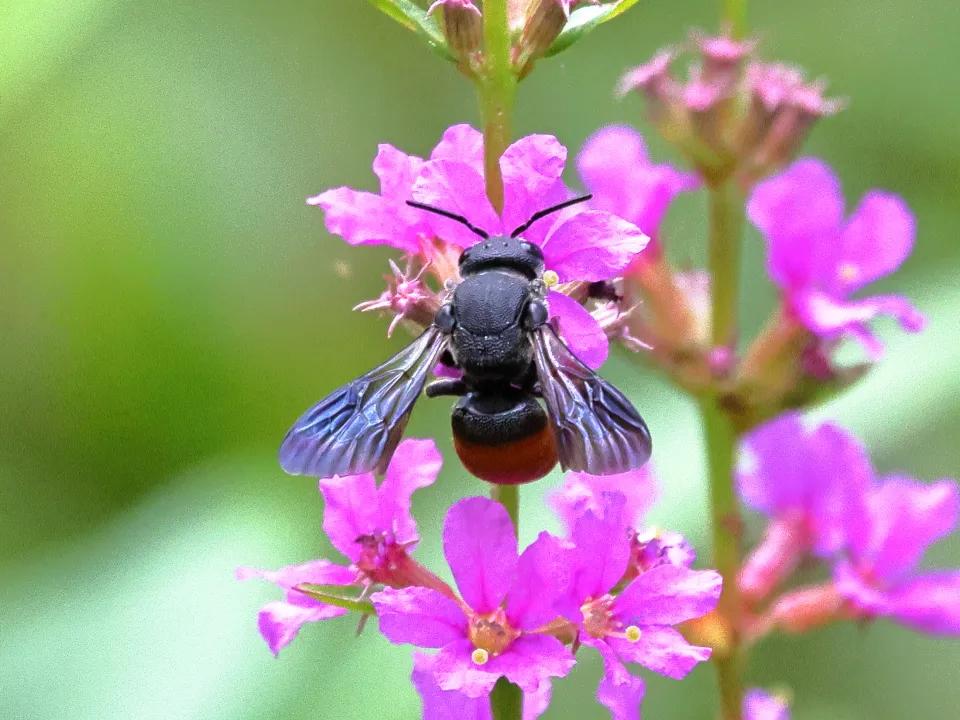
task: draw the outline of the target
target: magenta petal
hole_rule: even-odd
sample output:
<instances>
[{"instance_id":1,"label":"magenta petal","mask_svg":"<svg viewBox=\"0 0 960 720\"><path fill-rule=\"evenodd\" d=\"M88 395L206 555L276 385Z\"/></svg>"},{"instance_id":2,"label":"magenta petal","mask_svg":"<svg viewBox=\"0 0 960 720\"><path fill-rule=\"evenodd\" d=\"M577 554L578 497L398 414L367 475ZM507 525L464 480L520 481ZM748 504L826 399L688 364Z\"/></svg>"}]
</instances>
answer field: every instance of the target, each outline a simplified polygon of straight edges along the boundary
<instances>
[{"instance_id":1,"label":"magenta petal","mask_svg":"<svg viewBox=\"0 0 960 720\"><path fill-rule=\"evenodd\" d=\"M757 689L751 689L745 694L743 707L744 713L744 720L790 720L789 708L784 700Z\"/></svg>"},{"instance_id":2,"label":"magenta petal","mask_svg":"<svg viewBox=\"0 0 960 720\"><path fill-rule=\"evenodd\" d=\"M622 493L626 500L623 512L623 520L626 528L634 529L642 524L644 516L653 504L657 496L656 484L649 463L642 468L619 474L601 476L580 472L568 472L561 487L548 495L547 502L563 523L568 533L572 532L577 520L588 510L602 511L601 498L604 493L617 492Z\"/></svg>"},{"instance_id":3,"label":"magenta petal","mask_svg":"<svg viewBox=\"0 0 960 720\"><path fill-rule=\"evenodd\" d=\"M803 507L816 488L817 476L806 467L805 458L809 458L813 441L812 432L803 424L800 413L788 412L758 427L745 436L737 469L738 488L747 505L770 516L789 510L797 510Z\"/></svg>"},{"instance_id":4,"label":"magenta petal","mask_svg":"<svg viewBox=\"0 0 960 720\"><path fill-rule=\"evenodd\" d=\"M890 591L889 596L890 609L894 617L901 623L925 632L955 636L960 635L960 570L945 572L934 572L922 574L902 584Z\"/></svg>"},{"instance_id":5,"label":"magenta petal","mask_svg":"<svg viewBox=\"0 0 960 720\"><path fill-rule=\"evenodd\" d=\"M837 592L853 605L858 610L869 615L878 616L886 616L892 612L891 604L886 593L870 585L849 562L842 560L837 562L833 569L834 582Z\"/></svg>"},{"instance_id":6,"label":"magenta petal","mask_svg":"<svg viewBox=\"0 0 960 720\"><path fill-rule=\"evenodd\" d=\"M422 700L423 709L422 720L449 720L453 718L457 720L492 720L491 704L487 697L470 698L458 691L444 690L438 684L434 673L435 657L419 652L414 652L414 668L411 679Z\"/></svg>"},{"instance_id":7,"label":"magenta petal","mask_svg":"<svg viewBox=\"0 0 960 720\"><path fill-rule=\"evenodd\" d=\"M369 535L378 535L388 529L379 527L379 498L374 476L368 473L360 475L328 478L319 480L319 487L325 501L323 528L335 548L356 563L360 559L360 548L356 541L358 537Z\"/></svg>"},{"instance_id":8,"label":"magenta petal","mask_svg":"<svg viewBox=\"0 0 960 720\"><path fill-rule=\"evenodd\" d=\"M915 230L913 215L901 198L893 194L877 191L873 191L866 194L842 231L842 255L838 270L837 285L843 292L850 292L891 273L899 267L910 253L914 242Z\"/></svg>"},{"instance_id":9,"label":"magenta petal","mask_svg":"<svg viewBox=\"0 0 960 720\"><path fill-rule=\"evenodd\" d=\"M252 578L260 578L289 590L301 584L328 585L351 585L356 578L356 573L349 568L338 565L322 558L298 565L285 566L275 571L262 570L246 567L237 568L235 575L237 579L242 581Z\"/></svg>"},{"instance_id":10,"label":"magenta petal","mask_svg":"<svg viewBox=\"0 0 960 720\"><path fill-rule=\"evenodd\" d=\"M504 507L498 503L483 497L461 499L448 510L443 527L443 543L444 553L462 597L477 613L488 614L500 606L512 584L518 565L517 540L510 517Z\"/></svg>"},{"instance_id":11,"label":"magenta petal","mask_svg":"<svg viewBox=\"0 0 960 720\"><path fill-rule=\"evenodd\" d=\"M399 444L387 469L385 479L379 490L380 528L393 531L395 539L398 543L412 543L418 539L416 523L410 512L412 493L416 490L430 485L435 481L442 464L442 458L433 440L405 439ZM415 545L409 545L407 549L412 549Z\"/></svg>"},{"instance_id":12,"label":"magenta petal","mask_svg":"<svg viewBox=\"0 0 960 720\"><path fill-rule=\"evenodd\" d=\"M483 665L476 664L471 657L475 648L469 639L461 639L444 647L434 656L435 660L433 668L434 675L440 687L445 690L459 692L471 698L488 697L495 683L502 673L491 669L498 658L494 658Z\"/></svg>"},{"instance_id":13,"label":"magenta petal","mask_svg":"<svg viewBox=\"0 0 960 720\"><path fill-rule=\"evenodd\" d=\"M543 244L546 266L557 273L561 282L609 280L622 273L649 242L649 237L633 224L607 212L590 210L575 215L555 229Z\"/></svg>"},{"instance_id":14,"label":"magenta petal","mask_svg":"<svg viewBox=\"0 0 960 720\"><path fill-rule=\"evenodd\" d=\"M549 680L542 681L537 689L531 692L524 693L522 712L522 720L536 720L547 710L550 703L551 695L551 684Z\"/></svg>"},{"instance_id":15,"label":"magenta petal","mask_svg":"<svg viewBox=\"0 0 960 720\"><path fill-rule=\"evenodd\" d=\"M609 355L609 340L597 321L583 306L568 296L555 291L548 291L547 301L551 316L558 319L562 338L569 348L584 364L593 369L600 368Z\"/></svg>"},{"instance_id":16,"label":"magenta petal","mask_svg":"<svg viewBox=\"0 0 960 720\"><path fill-rule=\"evenodd\" d=\"M625 529L623 518L624 496L620 493L608 493L602 498L603 514L587 511L576 523L571 538L576 547L579 563L575 574L573 591L577 600L582 602L588 598L599 598L609 592L623 577L629 563L631 551L630 541Z\"/></svg>"},{"instance_id":17,"label":"magenta petal","mask_svg":"<svg viewBox=\"0 0 960 720\"><path fill-rule=\"evenodd\" d=\"M417 252L418 246L416 236L398 215L399 209L391 202L374 193L356 191L345 186L326 191L307 199L308 204L321 207L324 211L326 228L330 233L341 236L350 245L374 244L385 244L404 251Z\"/></svg>"},{"instance_id":18,"label":"magenta petal","mask_svg":"<svg viewBox=\"0 0 960 720\"><path fill-rule=\"evenodd\" d=\"M908 478L894 477L884 481L873 493L871 499L872 540L868 558L860 558L870 563L871 570L881 578L893 580L916 567L928 547L949 534L956 528L960 511L960 490L953 481L944 481L933 484L921 483Z\"/></svg>"},{"instance_id":19,"label":"magenta petal","mask_svg":"<svg viewBox=\"0 0 960 720\"><path fill-rule=\"evenodd\" d=\"M678 631L670 627L660 626L644 626L641 630L641 637L635 642L618 638L608 638L608 641L623 661L637 663L660 674L676 679L682 679L699 663L709 659L711 652L709 648L690 645Z\"/></svg>"},{"instance_id":20,"label":"magenta petal","mask_svg":"<svg viewBox=\"0 0 960 720\"><path fill-rule=\"evenodd\" d=\"M482 173L483 169L483 134L466 124L459 124L450 127L444 133L440 141L431 153L430 160L436 160L445 159L463 162Z\"/></svg>"},{"instance_id":21,"label":"magenta petal","mask_svg":"<svg viewBox=\"0 0 960 720\"><path fill-rule=\"evenodd\" d=\"M467 619L462 609L452 600L434 590L421 587L410 587L401 589L387 588L370 596L378 615L380 631L394 644L407 643L426 648L439 648L465 637L467 632Z\"/></svg>"},{"instance_id":22,"label":"magenta petal","mask_svg":"<svg viewBox=\"0 0 960 720\"><path fill-rule=\"evenodd\" d=\"M381 188L381 196L397 203L402 203L410 199L413 186L424 162L422 158L409 155L388 144L379 144L378 153L373 163L373 170L379 179Z\"/></svg>"},{"instance_id":23,"label":"magenta petal","mask_svg":"<svg viewBox=\"0 0 960 720\"><path fill-rule=\"evenodd\" d=\"M502 654L490 660L485 666L503 676L526 692L535 692L547 677L564 677L576 663L573 653L562 643L552 636L536 634L522 636L512 642Z\"/></svg>"},{"instance_id":24,"label":"magenta petal","mask_svg":"<svg viewBox=\"0 0 960 720\"><path fill-rule=\"evenodd\" d=\"M839 254L839 235L843 217L844 203L839 183L829 166L816 159L805 159L796 162L781 173L757 185L750 197L747 206L747 215L766 237L768 252L768 271L773 280L783 289L791 290L806 286L821 280L833 280Z\"/></svg>"},{"instance_id":25,"label":"magenta petal","mask_svg":"<svg viewBox=\"0 0 960 720\"><path fill-rule=\"evenodd\" d=\"M483 177L476 169L466 163L455 160L432 160L425 163L412 195L415 200L465 217L475 226L493 235L501 232L500 220L487 198ZM446 242L465 247L474 245L480 238L461 223L422 210L435 234Z\"/></svg>"},{"instance_id":26,"label":"magenta petal","mask_svg":"<svg viewBox=\"0 0 960 720\"><path fill-rule=\"evenodd\" d=\"M505 230L511 230L528 221L534 213L549 206L555 198L551 196L561 177L567 157L567 151L554 136L540 134L523 137L508 147L499 160L504 186L504 207L502 222Z\"/></svg>"},{"instance_id":27,"label":"magenta petal","mask_svg":"<svg viewBox=\"0 0 960 720\"><path fill-rule=\"evenodd\" d=\"M555 606L567 576L566 559L566 549L562 547L560 540L546 532L541 532L536 541L526 548L519 558L516 579L506 598L506 613L511 626L521 630L534 630L557 618L559 614Z\"/></svg>"},{"instance_id":28,"label":"magenta petal","mask_svg":"<svg viewBox=\"0 0 960 720\"><path fill-rule=\"evenodd\" d=\"M717 573L710 570L698 571L672 565L663 565L649 570L633 580L615 600L613 608L616 617L625 625L671 625L700 617L714 609L719 598L723 578Z\"/></svg>"},{"instance_id":29,"label":"magenta petal","mask_svg":"<svg viewBox=\"0 0 960 720\"><path fill-rule=\"evenodd\" d=\"M640 708L645 692L645 683L641 678L630 675L623 683L616 684L606 676L600 680L596 696L597 701L609 710L613 720L640 720Z\"/></svg>"},{"instance_id":30,"label":"magenta petal","mask_svg":"<svg viewBox=\"0 0 960 720\"><path fill-rule=\"evenodd\" d=\"M275 657L280 650L291 642L304 623L323 620L344 615L349 611L342 608L322 604L300 593L293 591L288 595L288 600L271 602L264 605L258 615L258 629Z\"/></svg>"}]
</instances>

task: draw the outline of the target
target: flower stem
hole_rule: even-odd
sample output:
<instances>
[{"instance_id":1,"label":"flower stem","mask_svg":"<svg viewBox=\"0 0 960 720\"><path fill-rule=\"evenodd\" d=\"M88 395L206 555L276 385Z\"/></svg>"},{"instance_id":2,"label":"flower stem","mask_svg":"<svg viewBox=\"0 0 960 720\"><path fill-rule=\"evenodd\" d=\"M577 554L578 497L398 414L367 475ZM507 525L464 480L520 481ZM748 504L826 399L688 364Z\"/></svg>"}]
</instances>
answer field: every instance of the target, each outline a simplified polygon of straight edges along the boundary
<instances>
[{"instance_id":1,"label":"flower stem","mask_svg":"<svg viewBox=\"0 0 960 720\"><path fill-rule=\"evenodd\" d=\"M718 611L730 630L730 643L725 652L717 652L714 658L717 669L723 720L741 720L743 695L741 638L742 632L741 603L739 588L741 516L734 488L734 468L737 440L737 433L732 418L726 411L719 391L715 390L700 398L708 463L714 563L724 580ZM711 279L712 317L712 344L718 348L736 348L740 253L743 218L743 198L734 181L727 179L709 184L709 264Z\"/></svg>"},{"instance_id":2,"label":"flower stem","mask_svg":"<svg viewBox=\"0 0 960 720\"><path fill-rule=\"evenodd\" d=\"M484 65L478 81L484 136L484 163L487 195L498 213L503 210L504 194L502 177L498 160L511 141L511 121L517 81L511 65L511 46L508 19L507 0L486 0L483 5L484 51Z\"/></svg>"},{"instance_id":3,"label":"flower stem","mask_svg":"<svg viewBox=\"0 0 960 720\"><path fill-rule=\"evenodd\" d=\"M491 706L494 720L518 720L522 717L523 695L519 687L509 682L502 676L496 683L491 694Z\"/></svg>"},{"instance_id":4,"label":"flower stem","mask_svg":"<svg viewBox=\"0 0 960 720\"><path fill-rule=\"evenodd\" d=\"M747 0L722 0L723 4L722 11L722 24L728 26L736 39L741 39L745 36L746 30L746 20Z\"/></svg>"},{"instance_id":5,"label":"flower stem","mask_svg":"<svg viewBox=\"0 0 960 720\"><path fill-rule=\"evenodd\" d=\"M504 506L508 513L513 524L516 533L519 534L519 490L517 485L493 485L491 488L491 498Z\"/></svg>"}]
</instances>

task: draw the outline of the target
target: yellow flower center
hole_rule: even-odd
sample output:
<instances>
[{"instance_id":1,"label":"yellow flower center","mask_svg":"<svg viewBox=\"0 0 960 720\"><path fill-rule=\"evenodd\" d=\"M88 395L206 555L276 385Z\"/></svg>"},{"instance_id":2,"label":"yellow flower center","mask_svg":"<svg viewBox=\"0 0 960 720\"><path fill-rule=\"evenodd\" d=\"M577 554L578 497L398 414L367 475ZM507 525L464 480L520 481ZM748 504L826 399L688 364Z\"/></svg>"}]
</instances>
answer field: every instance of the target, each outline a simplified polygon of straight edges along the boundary
<instances>
[{"instance_id":1,"label":"yellow flower center","mask_svg":"<svg viewBox=\"0 0 960 720\"><path fill-rule=\"evenodd\" d=\"M478 664L483 664L491 657L495 657L502 653L520 633L510 627L503 609L499 609L485 616L478 615L471 618L469 629L469 638L476 649L471 657Z\"/></svg>"}]
</instances>

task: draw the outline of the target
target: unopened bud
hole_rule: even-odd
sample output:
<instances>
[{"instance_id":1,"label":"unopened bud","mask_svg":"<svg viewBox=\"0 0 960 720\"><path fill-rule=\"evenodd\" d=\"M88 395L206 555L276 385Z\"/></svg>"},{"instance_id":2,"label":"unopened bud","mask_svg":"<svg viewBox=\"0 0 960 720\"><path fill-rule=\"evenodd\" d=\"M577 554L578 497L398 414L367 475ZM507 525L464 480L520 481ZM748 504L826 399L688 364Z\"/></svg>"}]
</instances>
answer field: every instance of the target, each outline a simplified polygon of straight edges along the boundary
<instances>
[{"instance_id":1,"label":"unopened bud","mask_svg":"<svg viewBox=\"0 0 960 720\"><path fill-rule=\"evenodd\" d=\"M527 6L527 12L521 35L515 51L515 70L521 78L528 74L536 60L544 56L567 23L572 7L580 0L531 0Z\"/></svg>"},{"instance_id":2,"label":"unopened bud","mask_svg":"<svg viewBox=\"0 0 960 720\"><path fill-rule=\"evenodd\" d=\"M481 13L471 0L438 0L429 7L428 16L440 9L442 16L441 26L449 47L451 51L458 60L469 64L481 47L483 32Z\"/></svg>"},{"instance_id":3,"label":"unopened bud","mask_svg":"<svg viewBox=\"0 0 960 720\"><path fill-rule=\"evenodd\" d=\"M756 49L756 40L738 41L726 34L718 36L711 36L695 31L693 38L700 52L703 71L703 80L726 93L731 92L739 79L744 60Z\"/></svg>"},{"instance_id":4,"label":"unopened bud","mask_svg":"<svg viewBox=\"0 0 960 720\"><path fill-rule=\"evenodd\" d=\"M844 599L832 582L826 584L802 588L783 595L770 610L770 620L772 625L791 633L803 633L847 616L844 610Z\"/></svg>"},{"instance_id":5,"label":"unopened bud","mask_svg":"<svg viewBox=\"0 0 960 720\"><path fill-rule=\"evenodd\" d=\"M633 90L638 92L646 99L646 112L649 120L659 126L670 120L677 112L677 99L679 88L670 73L670 66L677 54L671 50L663 50L658 53L647 63L634 68L623 75L617 86L616 95L621 98Z\"/></svg>"},{"instance_id":6,"label":"unopened bud","mask_svg":"<svg viewBox=\"0 0 960 720\"><path fill-rule=\"evenodd\" d=\"M708 81L705 76L695 76L684 87L682 93L683 103L688 112L693 130L699 138L715 151L722 151L724 143L723 136L725 113L724 93L721 87Z\"/></svg>"},{"instance_id":7,"label":"unopened bud","mask_svg":"<svg viewBox=\"0 0 960 720\"><path fill-rule=\"evenodd\" d=\"M807 541L802 518L791 516L774 519L768 526L763 539L746 560L738 578L742 599L749 604L758 604L768 596L794 571L806 549Z\"/></svg>"}]
</instances>

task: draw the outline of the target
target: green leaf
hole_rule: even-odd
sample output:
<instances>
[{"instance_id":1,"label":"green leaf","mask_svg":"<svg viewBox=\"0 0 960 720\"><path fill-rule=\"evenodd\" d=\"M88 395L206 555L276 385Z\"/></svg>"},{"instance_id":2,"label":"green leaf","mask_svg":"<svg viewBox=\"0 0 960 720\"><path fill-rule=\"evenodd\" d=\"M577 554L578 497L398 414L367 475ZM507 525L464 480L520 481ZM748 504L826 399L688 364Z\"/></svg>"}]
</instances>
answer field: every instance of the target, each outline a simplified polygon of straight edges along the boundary
<instances>
[{"instance_id":1,"label":"green leaf","mask_svg":"<svg viewBox=\"0 0 960 720\"><path fill-rule=\"evenodd\" d=\"M304 585L296 586L297 591L326 604L332 605L368 615L376 615L376 610L370 601L325 592L329 589L334 589L339 593L347 588L340 587Z\"/></svg>"},{"instance_id":2,"label":"green leaf","mask_svg":"<svg viewBox=\"0 0 960 720\"><path fill-rule=\"evenodd\" d=\"M369 0L373 5L406 28L422 36L434 51L444 58L451 61L456 60L449 50L445 39L435 19L427 15L426 11L409 0Z\"/></svg>"},{"instance_id":3,"label":"green leaf","mask_svg":"<svg viewBox=\"0 0 960 720\"><path fill-rule=\"evenodd\" d=\"M601 24L623 14L639 0L620 0L618 2L595 6L588 6L582 7L572 12L567 23L545 54L545 57L550 57L563 51L579 40L586 34Z\"/></svg>"}]
</instances>

